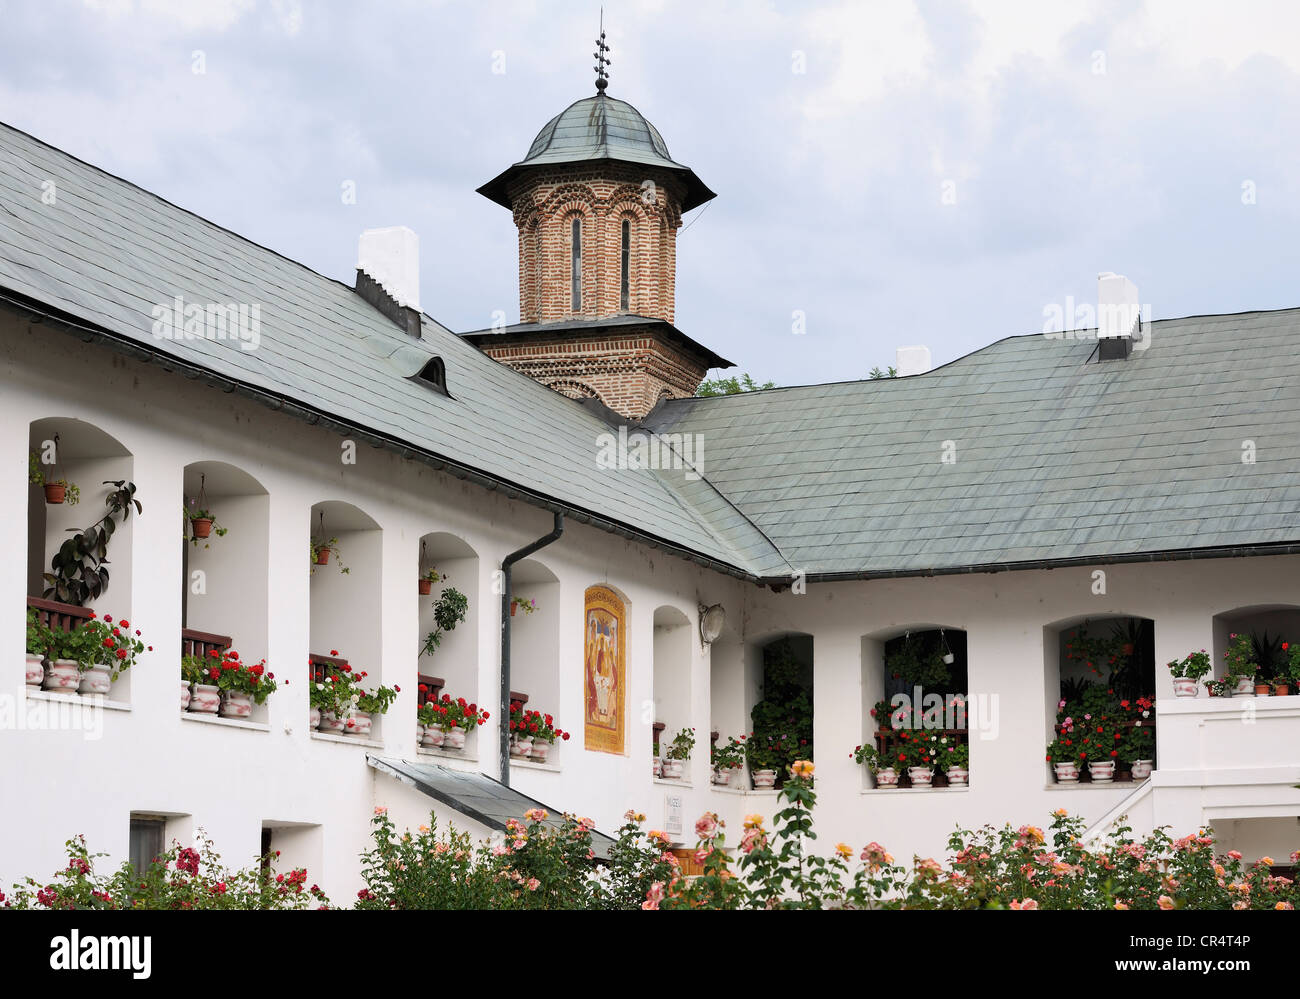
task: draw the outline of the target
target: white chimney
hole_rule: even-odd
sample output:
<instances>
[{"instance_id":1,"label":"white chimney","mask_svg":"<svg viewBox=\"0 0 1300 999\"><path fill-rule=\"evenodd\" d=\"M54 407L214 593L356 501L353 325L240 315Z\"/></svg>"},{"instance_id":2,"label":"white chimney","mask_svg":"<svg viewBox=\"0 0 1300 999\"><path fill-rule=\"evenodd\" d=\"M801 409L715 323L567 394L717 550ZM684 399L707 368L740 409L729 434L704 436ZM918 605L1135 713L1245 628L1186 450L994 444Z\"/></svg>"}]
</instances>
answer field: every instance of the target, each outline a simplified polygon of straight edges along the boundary
<instances>
[{"instance_id":1,"label":"white chimney","mask_svg":"<svg viewBox=\"0 0 1300 999\"><path fill-rule=\"evenodd\" d=\"M419 250L417 234L405 225L365 230L360 236L357 268L378 283L401 306L419 310Z\"/></svg>"},{"instance_id":2,"label":"white chimney","mask_svg":"<svg viewBox=\"0 0 1300 999\"><path fill-rule=\"evenodd\" d=\"M1140 315L1140 307L1137 287L1127 277L1104 271L1098 278L1098 339L1130 337L1137 331Z\"/></svg>"},{"instance_id":3,"label":"white chimney","mask_svg":"<svg viewBox=\"0 0 1300 999\"><path fill-rule=\"evenodd\" d=\"M896 349L896 366L897 375L901 377L925 373L931 370L931 350L925 346L903 346Z\"/></svg>"}]
</instances>

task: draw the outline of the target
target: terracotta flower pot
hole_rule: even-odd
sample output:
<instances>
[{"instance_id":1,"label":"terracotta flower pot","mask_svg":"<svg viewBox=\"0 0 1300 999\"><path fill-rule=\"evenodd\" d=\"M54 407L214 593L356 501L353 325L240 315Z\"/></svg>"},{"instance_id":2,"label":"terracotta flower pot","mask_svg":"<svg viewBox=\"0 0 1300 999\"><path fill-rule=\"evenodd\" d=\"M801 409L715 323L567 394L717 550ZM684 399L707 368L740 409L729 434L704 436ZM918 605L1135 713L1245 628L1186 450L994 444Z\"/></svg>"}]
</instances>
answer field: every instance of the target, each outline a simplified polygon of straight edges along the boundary
<instances>
[{"instance_id":1,"label":"terracotta flower pot","mask_svg":"<svg viewBox=\"0 0 1300 999\"><path fill-rule=\"evenodd\" d=\"M1153 769L1153 760L1145 759L1147 760L1136 760L1132 761L1131 770L1132 776L1135 781L1140 781L1149 778Z\"/></svg>"},{"instance_id":2,"label":"terracotta flower pot","mask_svg":"<svg viewBox=\"0 0 1300 999\"><path fill-rule=\"evenodd\" d=\"M345 721L343 730L345 734L363 737L369 735L372 729L372 717L368 712L354 711L351 717Z\"/></svg>"},{"instance_id":3,"label":"terracotta flower pot","mask_svg":"<svg viewBox=\"0 0 1300 999\"><path fill-rule=\"evenodd\" d=\"M43 689L64 692L75 692L79 685L81 679L79 665L76 661L59 659L52 662L45 672L42 684Z\"/></svg>"},{"instance_id":4,"label":"terracotta flower pot","mask_svg":"<svg viewBox=\"0 0 1300 999\"><path fill-rule=\"evenodd\" d=\"M189 682L182 680L181 703L181 711L183 712L187 710L191 700L191 687Z\"/></svg>"},{"instance_id":5,"label":"terracotta flower pot","mask_svg":"<svg viewBox=\"0 0 1300 999\"><path fill-rule=\"evenodd\" d=\"M753 772L753 782L756 789L770 788L774 787L777 774L775 770L769 769L761 769Z\"/></svg>"},{"instance_id":6,"label":"terracotta flower pot","mask_svg":"<svg viewBox=\"0 0 1300 999\"><path fill-rule=\"evenodd\" d=\"M1079 783L1080 773L1079 765L1072 761L1054 762L1053 767L1058 783L1067 784Z\"/></svg>"},{"instance_id":7,"label":"terracotta flower pot","mask_svg":"<svg viewBox=\"0 0 1300 999\"><path fill-rule=\"evenodd\" d=\"M206 518L197 518L191 520L192 529L194 538L205 539L210 537L213 524L213 520Z\"/></svg>"},{"instance_id":8,"label":"terracotta flower pot","mask_svg":"<svg viewBox=\"0 0 1300 999\"><path fill-rule=\"evenodd\" d=\"M426 596L431 594L432 584L431 580L425 579L419 579L418 583L419 589L419 595Z\"/></svg>"},{"instance_id":9,"label":"terracotta flower pot","mask_svg":"<svg viewBox=\"0 0 1300 999\"><path fill-rule=\"evenodd\" d=\"M950 786L964 786L968 785L969 777L969 773L968 769L961 767L948 767L946 773Z\"/></svg>"},{"instance_id":10,"label":"terracotta flower pot","mask_svg":"<svg viewBox=\"0 0 1300 999\"><path fill-rule=\"evenodd\" d=\"M235 691L224 691L221 698L220 716L227 718L247 718L251 715L253 707L251 696L245 692Z\"/></svg>"},{"instance_id":11,"label":"terracotta flower pot","mask_svg":"<svg viewBox=\"0 0 1300 999\"><path fill-rule=\"evenodd\" d=\"M29 687L39 688L43 682L45 673L43 663L43 657L39 655L26 654L25 684Z\"/></svg>"},{"instance_id":12,"label":"terracotta flower pot","mask_svg":"<svg viewBox=\"0 0 1300 999\"><path fill-rule=\"evenodd\" d=\"M896 770L891 767L879 769L875 775L876 788L896 788L898 784L899 776Z\"/></svg>"},{"instance_id":13,"label":"terracotta flower pot","mask_svg":"<svg viewBox=\"0 0 1300 999\"><path fill-rule=\"evenodd\" d=\"M323 547L318 550L315 562L316 565L328 565L331 549L327 547Z\"/></svg>"},{"instance_id":14,"label":"terracotta flower pot","mask_svg":"<svg viewBox=\"0 0 1300 999\"><path fill-rule=\"evenodd\" d=\"M511 617L516 616L518 610L517 605L512 603L510 609L510 613Z\"/></svg>"},{"instance_id":15,"label":"terracotta flower pot","mask_svg":"<svg viewBox=\"0 0 1300 999\"><path fill-rule=\"evenodd\" d=\"M1093 783L1111 783L1114 779L1115 762L1111 760L1103 761L1089 761L1089 771Z\"/></svg>"},{"instance_id":16,"label":"terracotta flower pot","mask_svg":"<svg viewBox=\"0 0 1300 999\"><path fill-rule=\"evenodd\" d=\"M445 741L445 733L443 729L434 725L427 725L424 730L423 746L434 748L443 748Z\"/></svg>"},{"instance_id":17,"label":"terracotta flower pot","mask_svg":"<svg viewBox=\"0 0 1300 999\"><path fill-rule=\"evenodd\" d=\"M1286 683L1277 683L1274 688L1274 694L1277 696L1290 696L1290 685Z\"/></svg>"},{"instance_id":18,"label":"terracotta flower pot","mask_svg":"<svg viewBox=\"0 0 1300 999\"><path fill-rule=\"evenodd\" d=\"M67 486L62 483L47 483L43 486L47 504L54 505L62 505L65 501Z\"/></svg>"},{"instance_id":19,"label":"terracotta flower pot","mask_svg":"<svg viewBox=\"0 0 1300 999\"><path fill-rule=\"evenodd\" d=\"M195 713L217 714L221 706L221 696L219 688L215 685L203 684L195 684L192 692L189 710Z\"/></svg>"},{"instance_id":20,"label":"terracotta flower pot","mask_svg":"<svg viewBox=\"0 0 1300 999\"><path fill-rule=\"evenodd\" d=\"M1199 689L1198 682L1194 679L1186 677L1174 677L1173 684L1175 695L1179 697L1198 697Z\"/></svg>"}]
</instances>

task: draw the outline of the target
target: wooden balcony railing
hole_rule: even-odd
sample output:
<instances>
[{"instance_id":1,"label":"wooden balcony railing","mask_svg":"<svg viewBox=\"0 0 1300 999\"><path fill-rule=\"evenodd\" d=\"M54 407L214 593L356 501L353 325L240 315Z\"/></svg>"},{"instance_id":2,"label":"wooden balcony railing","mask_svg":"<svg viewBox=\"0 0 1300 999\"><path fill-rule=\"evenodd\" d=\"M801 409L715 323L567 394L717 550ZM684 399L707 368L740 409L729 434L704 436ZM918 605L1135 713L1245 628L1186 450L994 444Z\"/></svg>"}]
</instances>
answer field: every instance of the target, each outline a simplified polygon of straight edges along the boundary
<instances>
[{"instance_id":1,"label":"wooden balcony railing","mask_svg":"<svg viewBox=\"0 0 1300 999\"><path fill-rule=\"evenodd\" d=\"M91 618L92 612L90 608L81 607L41 598L26 597L27 607L36 610L41 623L54 630L71 631L80 626L81 623Z\"/></svg>"},{"instance_id":2,"label":"wooden balcony railing","mask_svg":"<svg viewBox=\"0 0 1300 999\"><path fill-rule=\"evenodd\" d=\"M182 627L181 634L182 656L190 655L202 658L207 656L212 651L222 652L230 648L233 641L231 637Z\"/></svg>"}]
</instances>

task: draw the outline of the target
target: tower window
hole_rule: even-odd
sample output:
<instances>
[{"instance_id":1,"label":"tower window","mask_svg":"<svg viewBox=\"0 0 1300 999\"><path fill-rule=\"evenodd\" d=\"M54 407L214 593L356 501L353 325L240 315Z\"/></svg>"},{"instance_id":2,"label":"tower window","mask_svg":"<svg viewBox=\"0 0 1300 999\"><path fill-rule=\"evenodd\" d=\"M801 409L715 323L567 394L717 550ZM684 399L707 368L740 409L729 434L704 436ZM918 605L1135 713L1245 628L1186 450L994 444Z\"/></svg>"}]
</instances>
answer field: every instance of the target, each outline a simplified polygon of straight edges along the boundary
<instances>
[{"instance_id":1,"label":"tower window","mask_svg":"<svg viewBox=\"0 0 1300 999\"><path fill-rule=\"evenodd\" d=\"M572 222L571 231L571 306L573 312L581 312L581 226L579 217L575 217Z\"/></svg>"},{"instance_id":2,"label":"tower window","mask_svg":"<svg viewBox=\"0 0 1300 999\"><path fill-rule=\"evenodd\" d=\"M625 312L630 310L630 253L631 225L630 220L624 219L622 223L621 242L620 298L620 310Z\"/></svg>"}]
</instances>

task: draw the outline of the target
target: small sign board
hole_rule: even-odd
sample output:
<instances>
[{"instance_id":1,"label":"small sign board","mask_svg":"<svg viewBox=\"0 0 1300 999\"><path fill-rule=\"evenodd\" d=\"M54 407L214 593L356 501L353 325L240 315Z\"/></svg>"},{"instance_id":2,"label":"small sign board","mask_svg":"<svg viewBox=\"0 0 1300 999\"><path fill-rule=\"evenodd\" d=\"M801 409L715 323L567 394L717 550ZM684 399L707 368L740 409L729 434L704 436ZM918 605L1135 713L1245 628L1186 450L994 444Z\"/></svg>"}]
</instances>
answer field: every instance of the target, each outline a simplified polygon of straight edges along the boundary
<instances>
[{"instance_id":1,"label":"small sign board","mask_svg":"<svg viewBox=\"0 0 1300 999\"><path fill-rule=\"evenodd\" d=\"M683 816L684 806L683 797L679 794L665 794L665 832L676 840L684 836L684 825Z\"/></svg>"}]
</instances>

